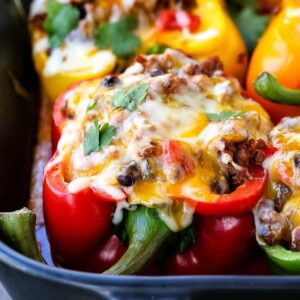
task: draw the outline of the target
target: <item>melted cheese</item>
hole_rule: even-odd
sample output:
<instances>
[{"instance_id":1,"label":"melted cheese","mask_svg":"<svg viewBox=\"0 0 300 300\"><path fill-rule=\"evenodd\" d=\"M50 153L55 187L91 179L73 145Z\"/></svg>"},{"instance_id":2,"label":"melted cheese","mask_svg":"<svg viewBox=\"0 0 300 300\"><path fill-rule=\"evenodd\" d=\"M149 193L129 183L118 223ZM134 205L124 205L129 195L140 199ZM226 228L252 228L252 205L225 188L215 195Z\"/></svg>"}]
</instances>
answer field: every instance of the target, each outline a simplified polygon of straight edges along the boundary
<instances>
[{"instance_id":1,"label":"melted cheese","mask_svg":"<svg viewBox=\"0 0 300 300\"><path fill-rule=\"evenodd\" d=\"M72 112L73 118L65 123L61 140L58 145L58 150L64 160L70 182L68 186L69 192L76 192L89 186L97 191L103 191L117 199L128 198L127 202L134 206L140 204L159 209L160 216L173 231L181 230L191 223L194 210L193 205L183 200L188 198L197 201L213 201L216 195L211 192L211 182L222 175L218 152L224 139L230 142L242 141L248 138L262 138L267 141L267 135L272 125L267 116L258 114L261 108L257 103L242 98L236 90L234 82L222 77L204 78L205 85L198 86L198 78L182 74L175 70L173 74L181 74L176 76L187 79L188 84L180 84L175 92L167 94L161 92L161 86L171 74L155 77L148 76L141 65L136 65L119 77L121 82L113 88L104 88L95 80L78 87L65 96L68 101L68 107ZM95 117L101 123L107 122L117 127L117 132L108 146L87 156L83 152L83 137ZM149 85L148 97L132 112L112 107L111 103L112 95L121 88L129 88L142 82ZM143 151L153 143L162 149L166 140L175 141L180 147L178 156L186 162L181 166L182 161L168 163L161 149L160 154L144 157ZM132 187L122 187L117 180L123 169L133 160L140 169L142 176ZM241 106L247 106L246 102L256 109L245 114L222 122L210 122L206 115L207 111L216 113L226 110L239 110ZM86 107L91 99L98 99L94 108L86 113ZM175 212L174 199L180 199Z\"/></svg>"},{"instance_id":2,"label":"melted cheese","mask_svg":"<svg viewBox=\"0 0 300 300\"><path fill-rule=\"evenodd\" d=\"M285 203L281 213L289 218L293 227L294 228L300 225L300 216L299 212L300 208L300 172L299 167L295 166L294 160L296 156L300 154L300 117L294 118L284 118L270 133L272 144L278 148L274 155L273 155L264 162L264 167L269 171L269 188L266 192L265 198L274 199L276 195L276 187L278 183L286 185L291 191L292 195Z\"/></svg>"},{"instance_id":3,"label":"melted cheese","mask_svg":"<svg viewBox=\"0 0 300 300\"><path fill-rule=\"evenodd\" d=\"M113 70L116 63L116 58L110 50L105 50L99 51L95 46L93 40L89 39L84 39L76 36L76 31L74 34L66 39L64 45L58 48L53 49L46 63L42 74L47 77L60 73L69 73L106 74ZM34 48L40 47L38 45Z\"/></svg>"},{"instance_id":4,"label":"melted cheese","mask_svg":"<svg viewBox=\"0 0 300 300\"><path fill-rule=\"evenodd\" d=\"M294 161L295 156L300 154L299 150L300 148L300 116L295 118L285 118L271 131L270 135L272 144L279 149L274 155L264 162L264 166L269 170L270 178L272 182L277 182L286 184L296 194L300 194L300 172L299 168L295 166Z\"/></svg>"}]
</instances>

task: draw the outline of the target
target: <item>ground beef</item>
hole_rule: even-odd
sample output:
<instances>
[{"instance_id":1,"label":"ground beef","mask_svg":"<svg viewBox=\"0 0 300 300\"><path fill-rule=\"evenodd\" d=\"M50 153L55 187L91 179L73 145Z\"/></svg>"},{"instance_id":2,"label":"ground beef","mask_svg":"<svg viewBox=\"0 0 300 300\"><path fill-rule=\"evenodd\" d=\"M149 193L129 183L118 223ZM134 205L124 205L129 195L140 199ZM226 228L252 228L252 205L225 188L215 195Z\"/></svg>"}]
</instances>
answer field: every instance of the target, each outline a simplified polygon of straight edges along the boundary
<instances>
[{"instance_id":1,"label":"ground beef","mask_svg":"<svg viewBox=\"0 0 300 300\"><path fill-rule=\"evenodd\" d=\"M160 145L155 142L150 142L150 144L146 146L139 150L139 156L143 158L148 158L157 157L161 155L162 153L162 149L161 145Z\"/></svg>"},{"instance_id":2,"label":"ground beef","mask_svg":"<svg viewBox=\"0 0 300 300\"><path fill-rule=\"evenodd\" d=\"M283 184L277 184L275 189L276 191L276 196L274 201L275 203L275 207L278 212L280 212L282 209L287 199L291 196L292 192L291 192L290 188Z\"/></svg>"},{"instance_id":3,"label":"ground beef","mask_svg":"<svg viewBox=\"0 0 300 300\"><path fill-rule=\"evenodd\" d=\"M251 139L249 139L245 141L240 143L226 143L224 152L229 154L233 159L234 162L243 167L247 167L247 168L254 165L261 165L265 159L266 157L264 150L267 146L265 142L261 139L257 140Z\"/></svg>"},{"instance_id":4,"label":"ground beef","mask_svg":"<svg viewBox=\"0 0 300 300\"><path fill-rule=\"evenodd\" d=\"M223 69L223 65L218 56L213 56L215 57L211 57L204 61L198 64L193 64L192 68L191 66L189 72L185 72L189 75L193 75L202 74L209 76L211 76L217 71L222 71Z\"/></svg>"},{"instance_id":5,"label":"ground beef","mask_svg":"<svg viewBox=\"0 0 300 300\"><path fill-rule=\"evenodd\" d=\"M275 211L274 202L271 200L264 200L259 203L257 210L259 223L258 230L259 236L269 245L274 245L278 244L285 245L290 244L291 238L291 225L289 219L285 216Z\"/></svg>"},{"instance_id":6,"label":"ground beef","mask_svg":"<svg viewBox=\"0 0 300 300\"><path fill-rule=\"evenodd\" d=\"M252 166L257 165L261 165L265 159L266 155L264 150L267 146L265 142L261 139L257 140L249 139L245 141L240 143L225 143L225 148L223 152L231 156L233 163L229 162L226 166L226 170L229 176L229 184L233 189L242 184L249 179L249 174L248 169ZM240 167L238 168L233 164L236 164Z\"/></svg>"},{"instance_id":7,"label":"ground beef","mask_svg":"<svg viewBox=\"0 0 300 300\"><path fill-rule=\"evenodd\" d=\"M161 75L172 72L172 69L178 65L178 61L182 63L183 67L176 75L180 74L180 72L192 76L200 74L211 76L217 71L223 71L223 64L217 56L209 58L207 60L197 63L186 58L180 57L181 54L174 50L168 50L162 55L158 56L150 55L151 56L138 55L135 60L144 67L144 71L149 74L153 77Z\"/></svg>"},{"instance_id":8,"label":"ground beef","mask_svg":"<svg viewBox=\"0 0 300 300\"><path fill-rule=\"evenodd\" d=\"M227 166L227 170L228 174L229 182L231 190L234 190L239 186L245 183L250 177L250 176L247 169L245 168L243 168L239 170L238 169L234 167L232 163L229 163Z\"/></svg>"}]
</instances>

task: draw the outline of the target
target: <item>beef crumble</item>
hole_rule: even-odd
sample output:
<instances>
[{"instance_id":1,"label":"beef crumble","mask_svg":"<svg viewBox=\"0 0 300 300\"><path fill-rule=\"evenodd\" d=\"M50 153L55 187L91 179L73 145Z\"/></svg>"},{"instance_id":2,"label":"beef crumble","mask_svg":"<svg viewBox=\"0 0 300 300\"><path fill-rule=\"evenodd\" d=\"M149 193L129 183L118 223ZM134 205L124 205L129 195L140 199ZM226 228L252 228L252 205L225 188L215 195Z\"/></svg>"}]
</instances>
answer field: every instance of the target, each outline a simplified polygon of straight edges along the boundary
<instances>
[{"instance_id":1,"label":"beef crumble","mask_svg":"<svg viewBox=\"0 0 300 300\"><path fill-rule=\"evenodd\" d=\"M220 156L223 152L227 154L231 157L232 161L226 164L226 169L228 176L230 188L234 189L246 181L250 179L250 175L248 169L252 166L261 166L266 157L265 151L264 151L267 146L264 140L260 139L256 140L252 139L249 139L240 143L225 143L225 147L224 151L219 153Z\"/></svg>"}]
</instances>

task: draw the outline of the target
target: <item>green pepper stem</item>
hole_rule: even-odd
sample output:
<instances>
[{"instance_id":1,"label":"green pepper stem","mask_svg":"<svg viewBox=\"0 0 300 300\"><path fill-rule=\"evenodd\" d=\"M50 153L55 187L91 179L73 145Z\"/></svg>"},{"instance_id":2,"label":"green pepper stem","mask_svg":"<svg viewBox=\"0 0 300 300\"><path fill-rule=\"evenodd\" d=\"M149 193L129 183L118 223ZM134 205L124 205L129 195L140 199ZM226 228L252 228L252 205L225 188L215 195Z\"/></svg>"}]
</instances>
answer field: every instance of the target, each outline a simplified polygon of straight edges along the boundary
<instances>
[{"instance_id":1,"label":"green pepper stem","mask_svg":"<svg viewBox=\"0 0 300 300\"><path fill-rule=\"evenodd\" d=\"M292 105L296 106L300 106L300 91L296 90L289 89L284 87L279 83L277 79L270 74L266 72L264 72L256 79L253 85L256 92L261 96L266 99L279 104Z\"/></svg>"},{"instance_id":2,"label":"green pepper stem","mask_svg":"<svg viewBox=\"0 0 300 300\"><path fill-rule=\"evenodd\" d=\"M159 217L155 209L148 208L144 206L138 206L136 210L132 211L129 211L125 224L125 228L129 238L129 246L126 252L118 262L103 274L116 275L130 275L135 274L143 270L146 265L158 254L162 247L172 235L172 232Z\"/></svg>"},{"instance_id":3,"label":"green pepper stem","mask_svg":"<svg viewBox=\"0 0 300 300\"><path fill-rule=\"evenodd\" d=\"M23 209L11 212L0 213L0 230L1 240L2 240L14 249L24 255L37 261L45 263L45 262L39 250L35 234L35 230L36 218L35 214L28 209L24 207Z\"/></svg>"}]
</instances>

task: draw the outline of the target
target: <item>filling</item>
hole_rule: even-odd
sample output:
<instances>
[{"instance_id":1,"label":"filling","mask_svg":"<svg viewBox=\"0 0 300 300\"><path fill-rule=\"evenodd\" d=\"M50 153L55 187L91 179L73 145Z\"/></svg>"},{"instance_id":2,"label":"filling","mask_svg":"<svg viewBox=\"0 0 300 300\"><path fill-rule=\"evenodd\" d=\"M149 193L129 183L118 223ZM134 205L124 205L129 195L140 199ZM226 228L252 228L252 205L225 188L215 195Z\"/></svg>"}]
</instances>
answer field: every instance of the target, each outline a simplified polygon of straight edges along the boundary
<instances>
[{"instance_id":1,"label":"filling","mask_svg":"<svg viewBox=\"0 0 300 300\"><path fill-rule=\"evenodd\" d=\"M75 192L88 187L111 196L117 200L127 200L130 205L141 204L158 209L163 219L173 231L179 231L191 224L194 208L198 201L214 202L220 194L229 193L251 178L250 169L255 166L260 166L264 160L271 124L268 117L259 104L243 97L238 83L235 79L223 76L220 62L214 59L200 63L193 60L174 50L168 50L161 56L138 56L136 62L121 75L105 77L101 82L95 80L84 84L66 94L61 105L67 117L62 129L62 136L58 145L58 159L62 161L64 176L70 192Z\"/></svg>"},{"instance_id":2,"label":"filling","mask_svg":"<svg viewBox=\"0 0 300 300\"><path fill-rule=\"evenodd\" d=\"M137 52L138 48L145 47L144 52L153 53L161 53L166 47L160 43L155 42L156 29L160 30L184 30L188 32L198 30L200 23L200 17L191 11L196 8L196 1L185 0L173 1L141 1L137 0L123 1L102 1L97 0L91 1L70 1L36 0L32 2L30 24L33 33L34 55L41 56L40 60L47 58L46 63L40 63L43 75L47 77L52 76L60 72L76 72L81 74L87 72L94 74L106 74L115 69L124 70L124 59L129 59ZM120 59L117 66L116 57Z\"/></svg>"},{"instance_id":3,"label":"filling","mask_svg":"<svg viewBox=\"0 0 300 300\"><path fill-rule=\"evenodd\" d=\"M270 179L268 188L265 197L259 204L257 208L258 225L258 235L269 245L274 245L279 244L295 251L300 251L300 213L299 215L300 202L300 117L294 118L285 118L271 131L270 136L272 143L277 149L276 153L264 162L265 166L268 170Z\"/></svg>"}]
</instances>

